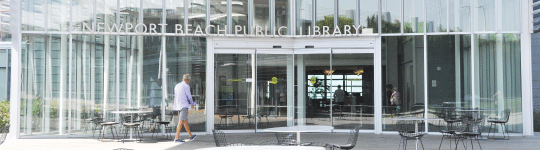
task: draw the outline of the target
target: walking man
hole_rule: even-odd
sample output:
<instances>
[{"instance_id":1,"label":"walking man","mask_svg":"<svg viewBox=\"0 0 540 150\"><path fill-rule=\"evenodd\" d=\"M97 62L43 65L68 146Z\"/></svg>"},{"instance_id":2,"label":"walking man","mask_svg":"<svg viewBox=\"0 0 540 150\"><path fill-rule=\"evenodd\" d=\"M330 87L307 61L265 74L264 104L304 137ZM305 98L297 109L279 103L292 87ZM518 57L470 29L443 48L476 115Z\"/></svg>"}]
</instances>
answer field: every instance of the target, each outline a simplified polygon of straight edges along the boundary
<instances>
[{"instance_id":1,"label":"walking man","mask_svg":"<svg viewBox=\"0 0 540 150\"><path fill-rule=\"evenodd\" d=\"M179 143L184 143L185 141L181 139L179 139L179 135L183 126L188 133L190 137L190 140L194 140L196 136L197 135L192 135L188 124L188 108L191 104L191 108L194 108L195 103L193 101L192 96L190 92L189 81L190 83L190 76L189 74L185 74L184 76L183 74L183 82L177 84L174 89L175 94L173 110L177 111L178 115L179 121L174 142Z\"/></svg>"}]
</instances>

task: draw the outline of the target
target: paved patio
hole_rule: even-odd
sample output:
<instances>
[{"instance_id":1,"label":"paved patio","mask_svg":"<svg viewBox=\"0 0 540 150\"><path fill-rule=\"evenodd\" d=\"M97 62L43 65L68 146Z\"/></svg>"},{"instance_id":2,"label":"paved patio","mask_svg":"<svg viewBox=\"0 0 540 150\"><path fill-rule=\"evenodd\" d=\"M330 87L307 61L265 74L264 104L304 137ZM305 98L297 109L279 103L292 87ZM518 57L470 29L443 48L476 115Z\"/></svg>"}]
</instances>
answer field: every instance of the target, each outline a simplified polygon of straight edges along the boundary
<instances>
[{"instance_id":1,"label":"paved patio","mask_svg":"<svg viewBox=\"0 0 540 150\"><path fill-rule=\"evenodd\" d=\"M0 145L0 150L25 150L29 149L52 150L74 149L83 150L94 150L131 149L138 150L154 149L175 150L188 150L209 147L215 147L214 139L212 135L198 135L196 140L182 144L174 143L170 140L152 140L147 135L145 141L140 143L130 142L123 143L121 142L101 142L91 138L71 138L49 139L43 139L39 138L27 139L8 140L4 143ZM374 149L389 149L393 150L397 149L400 140L398 134L382 134L360 133L357 145L353 150ZM510 140L481 140L483 150L497 150L516 149L531 150L540 148L540 136L532 137L514 137ZM232 143L241 142L253 143L276 140L274 134L268 133L243 133L241 134L227 134L227 140ZM342 143L347 141L348 134L338 133L309 133L301 135L302 141L310 141L332 143ZM428 135L422 139L426 149L438 149L441 136L437 135ZM443 149L449 149L449 141L443 143ZM414 149L414 142L409 142L408 149ZM185 132L180 137L187 138ZM462 144L458 148L463 150ZM470 140L467 145L470 149ZM478 148L475 142L475 148Z\"/></svg>"}]
</instances>

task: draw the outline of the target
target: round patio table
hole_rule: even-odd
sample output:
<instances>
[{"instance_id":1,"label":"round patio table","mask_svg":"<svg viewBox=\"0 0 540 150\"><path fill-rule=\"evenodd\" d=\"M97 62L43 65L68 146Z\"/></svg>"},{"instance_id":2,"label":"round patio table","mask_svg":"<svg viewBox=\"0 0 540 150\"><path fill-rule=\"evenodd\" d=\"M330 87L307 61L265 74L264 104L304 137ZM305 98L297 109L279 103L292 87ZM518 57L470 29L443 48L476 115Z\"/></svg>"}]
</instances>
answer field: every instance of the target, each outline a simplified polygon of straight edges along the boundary
<instances>
[{"instance_id":1,"label":"round patio table","mask_svg":"<svg viewBox=\"0 0 540 150\"><path fill-rule=\"evenodd\" d=\"M325 150L325 148L324 147L306 146L232 146L230 147L217 147L207 148L195 149L198 150Z\"/></svg>"},{"instance_id":2,"label":"round patio table","mask_svg":"<svg viewBox=\"0 0 540 150\"><path fill-rule=\"evenodd\" d=\"M297 141L300 145L301 141L301 135L299 135L303 132L317 132L330 131L334 129L334 127L330 126L292 126L290 127L280 127L264 129L263 132L296 132L297 134Z\"/></svg>"},{"instance_id":3,"label":"round patio table","mask_svg":"<svg viewBox=\"0 0 540 150\"><path fill-rule=\"evenodd\" d=\"M130 110L128 111L111 111L111 113L120 114L130 114L131 116L130 123L133 123L133 114L151 113L154 111L148 111L134 110ZM123 141L128 140L135 140L137 139L133 139L133 129L130 128L130 135L129 139L123 139Z\"/></svg>"}]
</instances>

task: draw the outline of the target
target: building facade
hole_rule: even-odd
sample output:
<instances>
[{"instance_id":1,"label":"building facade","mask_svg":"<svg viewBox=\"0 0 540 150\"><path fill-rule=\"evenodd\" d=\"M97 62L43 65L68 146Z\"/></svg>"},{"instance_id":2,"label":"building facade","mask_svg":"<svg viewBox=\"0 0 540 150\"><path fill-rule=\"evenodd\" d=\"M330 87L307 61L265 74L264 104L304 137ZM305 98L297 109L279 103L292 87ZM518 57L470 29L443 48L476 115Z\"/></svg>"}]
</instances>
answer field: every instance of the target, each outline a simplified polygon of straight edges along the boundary
<instances>
[{"instance_id":1,"label":"building facade","mask_svg":"<svg viewBox=\"0 0 540 150\"><path fill-rule=\"evenodd\" d=\"M533 19L533 32L534 32L531 37L531 45L531 54L532 60L540 60L540 1L538 0L533 0L533 9L532 13ZM534 116L534 128L535 132L540 132L540 80L535 78L533 78L533 88ZM533 73L533 77L539 76L540 74L540 63L536 61L532 62Z\"/></svg>"},{"instance_id":2,"label":"building facade","mask_svg":"<svg viewBox=\"0 0 540 150\"><path fill-rule=\"evenodd\" d=\"M182 81L182 75L191 74L190 88L197 107L190 112L191 131L209 133L213 128L229 132L258 132L264 128L300 125L326 125L335 127L334 132L347 132L355 126L362 126L362 132L392 133L397 131L396 122L391 118L407 116L430 118L440 118L441 108L449 107L462 109L477 108L489 110L482 115L488 117L501 116L506 109L511 111L507 130L513 135L533 135L532 71L531 66L531 19L528 15L533 3L528 0L22 0L11 2L11 20L13 45L12 56L11 89L11 136L16 138L39 135L48 136L52 135L69 136L92 135L86 130L94 126L85 120L97 117L110 121L121 122L121 116L112 111L131 109L148 109L159 110L152 118L165 119L172 111L175 85ZM439 121L427 121L424 126L427 131L436 133L447 125ZM397 101L391 101L391 95L397 95Z\"/></svg>"}]
</instances>

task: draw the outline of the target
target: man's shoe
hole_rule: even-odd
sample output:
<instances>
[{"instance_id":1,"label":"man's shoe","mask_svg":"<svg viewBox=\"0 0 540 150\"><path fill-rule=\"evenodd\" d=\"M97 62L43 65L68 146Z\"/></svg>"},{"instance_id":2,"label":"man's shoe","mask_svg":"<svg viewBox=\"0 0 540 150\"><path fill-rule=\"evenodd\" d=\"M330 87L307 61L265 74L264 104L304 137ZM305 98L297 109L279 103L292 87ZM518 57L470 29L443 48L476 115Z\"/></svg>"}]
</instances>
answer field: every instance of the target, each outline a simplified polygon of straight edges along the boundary
<instances>
[{"instance_id":1,"label":"man's shoe","mask_svg":"<svg viewBox=\"0 0 540 150\"><path fill-rule=\"evenodd\" d=\"M174 142L177 143L185 143L185 141L181 139L177 139L179 140L175 139Z\"/></svg>"},{"instance_id":2,"label":"man's shoe","mask_svg":"<svg viewBox=\"0 0 540 150\"><path fill-rule=\"evenodd\" d=\"M194 140L195 139L197 135L193 134L192 138L191 136L190 139L190 140Z\"/></svg>"}]
</instances>

